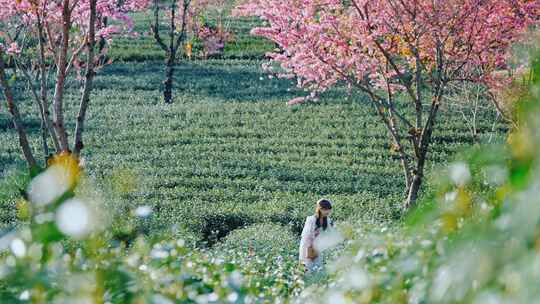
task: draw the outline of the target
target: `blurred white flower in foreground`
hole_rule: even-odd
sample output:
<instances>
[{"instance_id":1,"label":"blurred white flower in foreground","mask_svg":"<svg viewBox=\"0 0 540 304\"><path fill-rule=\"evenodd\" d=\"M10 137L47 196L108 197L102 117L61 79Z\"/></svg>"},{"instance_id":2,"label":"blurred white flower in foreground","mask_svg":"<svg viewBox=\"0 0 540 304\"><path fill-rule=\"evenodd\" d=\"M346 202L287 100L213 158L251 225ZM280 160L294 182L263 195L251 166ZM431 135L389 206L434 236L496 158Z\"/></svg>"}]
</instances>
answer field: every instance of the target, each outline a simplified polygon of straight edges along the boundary
<instances>
[{"instance_id":1,"label":"blurred white flower in foreground","mask_svg":"<svg viewBox=\"0 0 540 304\"><path fill-rule=\"evenodd\" d=\"M149 206L145 205L137 207L134 211L134 214L139 217L148 217L152 212L152 208Z\"/></svg>"},{"instance_id":2,"label":"blurred white flower in foreground","mask_svg":"<svg viewBox=\"0 0 540 304\"><path fill-rule=\"evenodd\" d=\"M449 192L445 194L444 200L447 202L454 202L456 199L458 195L457 191L451 191L453 192Z\"/></svg>"},{"instance_id":3,"label":"blurred white flower in foreground","mask_svg":"<svg viewBox=\"0 0 540 304\"><path fill-rule=\"evenodd\" d=\"M92 216L91 211L87 205L82 201L78 199L70 199L62 204L59 208L56 215L56 222L57 226L61 232L76 239L82 239L92 231Z\"/></svg>"},{"instance_id":4,"label":"blurred white flower in foreground","mask_svg":"<svg viewBox=\"0 0 540 304\"><path fill-rule=\"evenodd\" d=\"M315 249L319 252L322 252L328 249L332 248L336 246L344 240L344 238L342 234L336 229L328 229L328 230L321 233L315 240L314 245Z\"/></svg>"},{"instance_id":5,"label":"blurred white flower in foreground","mask_svg":"<svg viewBox=\"0 0 540 304\"><path fill-rule=\"evenodd\" d=\"M60 197L67 191L77 185L81 175L81 168L79 165L79 159L75 156L66 152L62 152L47 160L48 166L47 170L43 172L36 177L32 179L27 189L28 195L31 202L38 206L44 206L52 203Z\"/></svg>"},{"instance_id":6,"label":"blurred white flower in foreground","mask_svg":"<svg viewBox=\"0 0 540 304\"><path fill-rule=\"evenodd\" d=\"M503 184L507 181L508 174L507 170L503 167L497 166L491 166L484 169L483 172L485 176L486 183L495 186L499 186Z\"/></svg>"},{"instance_id":7,"label":"blurred white flower in foreground","mask_svg":"<svg viewBox=\"0 0 540 304\"><path fill-rule=\"evenodd\" d=\"M174 302L166 297L162 295L158 294L154 294L152 297L151 302L153 304L173 304Z\"/></svg>"},{"instance_id":8,"label":"blurred white flower in foreground","mask_svg":"<svg viewBox=\"0 0 540 304\"><path fill-rule=\"evenodd\" d=\"M69 177L66 176L66 171L60 166L52 166L44 172L40 174L32 180L28 188L28 195L31 202L39 206L48 205L58 198L68 190L70 185L69 181Z\"/></svg>"},{"instance_id":9,"label":"blurred white flower in foreground","mask_svg":"<svg viewBox=\"0 0 540 304\"><path fill-rule=\"evenodd\" d=\"M19 297L19 300L26 301L30 299L30 292L27 290L26 290L22 292Z\"/></svg>"},{"instance_id":10,"label":"blurred white flower in foreground","mask_svg":"<svg viewBox=\"0 0 540 304\"><path fill-rule=\"evenodd\" d=\"M239 271L236 270L232 272L228 278L228 283L234 288L240 288L242 284L243 280L243 276L242 275Z\"/></svg>"},{"instance_id":11,"label":"blurred white flower in foreground","mask_svg":"<svg viewBox=\"0 0 540 304\"><path fill-rule=\"evenodd\" d=\"M347 271L344 277L344 281L343 284L348 288L359 290L366 288L368 288L370 284L370 279L368 273L359 267L354 266L348 271Z\"/></svg>"},{"instance_id":12,"label":"blurred white flower in foreground","mask_svg":"<svg viewBox=\"0 0 540 304\"><path fill-rule=\"evenodd\" d=\"M11 241L10 248L14 255L17 257L21 258L25 256L26 254L26 246L24 242L21 239L17 238L16 238Z\"/></svg>"},{"instance_id":13,"label":"blurred white flower in foreground","mask_svg":"<svg viewBox=\"0 0 540 304\"><path fill-rule=\"evenodd\" d=\"M347 303L347 301L343 293L344 292L336 291L332 291L334 292L330 292L327 296L326 302L325 303L339 304L343 304Z\"/></svg>"},{"instance_id":14,"label":"blurred white flower in foreground","mask_svg":"<svg viewBox=\"0 0 540 304\"><path fill-rule=\"evenodd\" d=\"M152 258L157 259L164 259L169 257L169 252L160 248L155 248L151 250L150 255Z\"/></svg>"},{"instance_id":15,"label":"blurred white flower in foreground","mask_svg":"<svg viewBox=\"0 0 540 304\"><path fill-rule=\"evenodd\" d=\"M0 251L2 251L6 250L10 247L12 242L16 237L16 233L14 232L10 232L0 237Z\"/></svg>"},{"instance_id":16,"label":"blurred white flower in foreground","mask_svg":"<svg viewBox=\"0 0 540 304\"><path fill-rule=\"evenodd\" d=\"M451 180L458 186L463 186L468 183L471 178L471 174L470 172L467 164L462 162L456 162L458 163L454 163L449 166L449 171Z\"/></svg>"},{"instance_id":17,"label":"blurred white flower in foreground","mask_svg":"<svg viewBox=\"0 0 540 304\"><path fill-rule=\"evenodd\" d=\"M238 299L239 298L238 293L234 292L233 292L231 293L227 296L227 298L228 302L232 303L236 303L236 302Z\"/></svg>"}]
</instances>

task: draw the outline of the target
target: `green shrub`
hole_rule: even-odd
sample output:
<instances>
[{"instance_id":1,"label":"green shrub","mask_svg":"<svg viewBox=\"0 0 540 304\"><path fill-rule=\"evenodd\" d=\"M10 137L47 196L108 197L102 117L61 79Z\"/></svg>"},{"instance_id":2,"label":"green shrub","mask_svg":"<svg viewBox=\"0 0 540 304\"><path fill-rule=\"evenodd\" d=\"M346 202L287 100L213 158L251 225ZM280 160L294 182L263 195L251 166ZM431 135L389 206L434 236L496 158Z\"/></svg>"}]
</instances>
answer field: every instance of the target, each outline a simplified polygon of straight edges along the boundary
<instances>
[{"instance_id":1,"label":"green shrub","mask_svg":"<svg viewBox=\"0 0 540 304\"><path fill-rule=\"evenodd\" d=\"M211 256L235 264L246 278L246 287L254 293L260 295L257 300L272 303L299 293L304 285L303 276L303 269L298 263L298 239L287 227L276 224L264 223L250 226L233 231L221 242L209 250Z\"/></svg>"},{"instance_id":2,"label":"green shrub","mask_svg":"<svg viewBox=\"0 0 540 304\"><path fill-rule=\"evenodd\" d=\"M11 170L4 175L0 180L0 231L14 227L17 223L17 205L21 200L24 192L29 182L28 174L17 170Z\"/></svg>"},{"instance_id":3,"label":"green shrub","mask_svg":"<svg viewBox=\"0 0 540 304\"><path fill-rule=\"evenodd\" d=\"M297 236L291 232L290 228L278 224L268 223L262 223L253 225L230 232L214 250L226 250L230 249L237 250L251 251L253 255L272 255L277 256L281 255L285 258L292 258L296 256L299 244L299 240Z\"/></svg>"}]
</instances>

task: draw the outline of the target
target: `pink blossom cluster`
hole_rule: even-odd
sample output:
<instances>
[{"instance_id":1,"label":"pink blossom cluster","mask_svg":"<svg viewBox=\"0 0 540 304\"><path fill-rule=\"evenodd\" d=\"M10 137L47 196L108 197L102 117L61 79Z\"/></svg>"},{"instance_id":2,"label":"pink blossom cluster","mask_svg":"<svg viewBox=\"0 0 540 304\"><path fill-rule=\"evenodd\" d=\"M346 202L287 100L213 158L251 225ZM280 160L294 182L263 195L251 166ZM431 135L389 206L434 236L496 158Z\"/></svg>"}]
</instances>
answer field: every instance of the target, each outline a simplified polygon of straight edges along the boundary
<instances>
[{"instance_id":1,"label":"pink blossom cluster","mask_svg":"<svg viewBox=\"0 0 540 304\"><path fill-rule=\"evenodd\" d=\"M196 1L190 0L176 0L175 23L177 30L184 30L187 40L197 38L202 40L206 55L219 54L224 47L225 42L232 40L232 34L219 27L214 29L206 25L205 19L207 19L209 11L222 11L226 5L226 1L222 0L200 0ZM167 20L171 18L171 13L170 9L167 13ZM189 5L184 5L189 2Z\"/></svg>"},{"instance_id":2,"label":"pink blossom cluster","mask_svg":"<svg viewBox=\"0 0 540 304\"><path fill-rule=\"evenodd\" d=\"M202 39L206 55L213 55L222 53L224 47L226 42L230 42L234 39L232 33L221 28L213 28L205 25L201 26L196 34L197 38Z\"/></svg>"},{"instance_id":3,"label":"pink blossom cluster","mask_svg":"<svg viewBox=\"0 0 540 304\"><path fill-rule=\"evenodd\" d=\"M267 26L254 28L252 34L267 38L277 44L281 50L267 54L270 59L281 66L281 77L297 78L298 86L313 91L313 97L338 83L346 83L366 91L382 90L393 92L404 91L415 86L410 83L412 75L421 74L421 83L416 89L426 86L434 87L437 83L459 81L475 81L494 87L503 84L506 77L494 77L497 71L508 68L509 52L513 43L521 39L531 25L535 24L539 18L540 0L352 0L249 0L236 9L236 14L242 16L257 16L266 22ZM293 99L290 104L302 102L308 98Z\"/></svg>"},{"instance_id":4,"label":"pink blossom cluster","mask_svg":"<svg viewBox=\"0 0 540 304\"><path fill-rule=\"evenodd\" d=\"M11 35L10 30L14 31L22 29L37 37L38 26L39 22L49 43L49 48L54 48L55 44L59 42L61 36L63 20L63 7L69 7L71 24L72 33L70 42L75 49L83 43L88 31L88 23L90 11L89 0L0 0L0 24L5 30L0 32L5 41L13 46L18 41L10 41ZM133 27L133 20L127 13L146 9L151 0L128 0L124 1L112 0L98 0L96 6L97 10L96 33L98 37L102 37L109 40L115 34L120 34L132 31ZM105 17L113 21L107 24L103 22ZM49 49L50 53L54 53L54 50Z\"/></svg>"},{"instance_id":5,"label":"pink blossom cluster","mask_svg":"<svg viewBox=\"0 0 540 304\"><path fill-rule=\"evenodd\" d=\"M214 0L200 0L196 1L190 0L175 0L177 1L174 21L177 29L182 31L182 26L188 36L195 35L202 24L202 17L204 13L208 6L212 4ZM170 9L166 14L167 18L164 19L170 20L171 14ZM189 5L184 5L187 3Z\"/></svg>"},{"instance_id":6,"label":"pink blossom cluster","mask_svg":"<svg viewBox=\"0 0 540 304\"><path fill-rule=\"evenodd\" d=\"M5 50L8 55L13 55L11 56L17 55L21 53L21 51L20 47L19 47L17 42L12 42L7 48L6 50Z\"/></svg>"}]
</instances>

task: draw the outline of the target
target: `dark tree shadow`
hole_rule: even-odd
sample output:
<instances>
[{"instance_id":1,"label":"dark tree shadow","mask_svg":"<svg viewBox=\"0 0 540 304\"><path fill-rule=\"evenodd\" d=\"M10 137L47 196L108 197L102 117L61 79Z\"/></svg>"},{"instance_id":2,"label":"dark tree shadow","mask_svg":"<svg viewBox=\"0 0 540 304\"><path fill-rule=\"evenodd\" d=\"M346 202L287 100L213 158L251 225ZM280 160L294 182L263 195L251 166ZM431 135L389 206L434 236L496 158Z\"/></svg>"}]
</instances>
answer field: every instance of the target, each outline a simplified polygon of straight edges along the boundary
<instances>
[{"instance_id":1,"label":"dark tree shadow","mask_svg":"<svg viewBox=\"0 0 540 304\"><path fill-rule=\"evenodd\" d=\"M174 83L174 95L193 95L218 99L222 102L233 101L237 102L246 101L277 100L288 100L299 95L291 89L295 86L290 80L271 78L261 69L259 64L247 61L201 61L180 63L176 68ZM137 90L152 91L161 90L164 73L162 63L154 62L118 64L106 68L95 80L95 89L102 90Z\"/></svg>"}]
</instances>

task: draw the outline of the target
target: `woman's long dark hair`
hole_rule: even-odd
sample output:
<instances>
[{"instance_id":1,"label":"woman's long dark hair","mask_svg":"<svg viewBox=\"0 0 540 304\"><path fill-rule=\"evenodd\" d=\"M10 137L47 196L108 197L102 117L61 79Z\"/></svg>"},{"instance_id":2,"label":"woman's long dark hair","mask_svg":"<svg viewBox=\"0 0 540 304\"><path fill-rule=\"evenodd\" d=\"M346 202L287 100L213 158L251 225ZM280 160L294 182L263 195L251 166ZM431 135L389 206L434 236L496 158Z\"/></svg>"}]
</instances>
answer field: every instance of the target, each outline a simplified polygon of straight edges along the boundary
<instances>
[{"instance_id":1,"label":"woman's long dark hair","mask_svg":"<svg viewBox=\"0 0 540 304\"><path fill-rule=\"evenodd\" d=\"M331 210L332 208L331 201L327 199L321 199L317 202L316 213L316 218L317 216L316 224L316 228L318 229L322 227L323 230L326 230L328 227L328 219L327 217L323 217L322 214L321 210Z\"/></svg>"}]
</instances>

